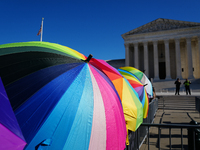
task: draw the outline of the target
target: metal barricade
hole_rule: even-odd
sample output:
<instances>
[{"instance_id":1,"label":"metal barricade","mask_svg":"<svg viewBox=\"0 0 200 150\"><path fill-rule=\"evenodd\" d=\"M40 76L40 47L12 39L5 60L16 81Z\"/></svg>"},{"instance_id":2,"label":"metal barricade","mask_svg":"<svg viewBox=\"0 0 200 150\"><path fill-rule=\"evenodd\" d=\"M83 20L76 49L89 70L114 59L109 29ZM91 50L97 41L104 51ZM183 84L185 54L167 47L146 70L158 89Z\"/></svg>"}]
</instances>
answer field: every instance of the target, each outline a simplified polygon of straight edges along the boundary
<instances>
[{"instance_id":1,"label":"metal barricade","mask_svg":"<svg viewBox=\"0 0 200 150\"><path fill-rule=\"evenodd\" d=\"M169 129L169 149L171 150L172 147L171 142L171 131L173 128L180 129L181 133L181 150L183 150L183 129L187 129L193 131L191 134L191 135L194 140L192 140L192 148L194 148L189 150L196 150L196 148L195 148L198 144L195 139L195 133L196 135L195 131L200 128L200 126L196 125L198 126L192 125L188 125L172 124L174 125L170 124L154 124L144 123L140 126L144 126L148 128L147 136L148 146L148 150L150 150L149 145L150 137L149 132L149 128L152 127L157 127L158 129L158 149L160 150L160 143L161 133L161 129ZM137 149L133 149L131 150L135 150ZM190 138L192 137L187 137ZM189 135L189 132L188 133Z\"/></svg>"},{"instance_id":2,"label":"metal barricade","mask_svg":"<svg viewBox=\"0 0 200 150\"><path fill-rule=\"evenodd\" d=\"M136 150L140 148L147 136L148 131L148 127L146 126L140 126L137 130L136 132L129 131L128 133L129 141L129 145L127 145L125 150ZM151 124L154 120L154 118L156 114L158 107L158 99L156 98L157 99L153 99L149 104L149 110L147 118L143 120L143 123L147 123Z\"/></svg>"},{"instance_id":3,"label":"metal barricade","mask_svg":"<svg viewBox=\"0 0 200 150\"><path fill-rule=\"evenodd\" d=\"M195 97L196 109L200 114L200 97Z\"/></svg>"},{"instance_id":4,"label":"metal barricade","mask_svg":"<svg viewBox=\"0 0 200 150\"><path fill-rule=\"evenodd\" d=\"M147 139L148 149L149 150L150 150L149 141L150 138L149 131L151 127L157 127L158 129L158 144L157 146L159 150L160 150L160 143L161 133L161 129L168 129L169 131L169 149L171 150L172 148L171 137L172 139L171 133L172 129L180 129L180 133L181 139L180 137L181 143L181 149L183 149L183 128L184 130L187 129L188 131L188 140L192 138L193 139L191 145L192 143L192 150L194 147L194 150L195 150L197 146L199 149L200 145L200 129L199 125L190 125L170 124L152 124L154 120L154 118L158 108L159 107L164 110L165 106L164 101L164 97L159 97L160 100L163 100L163 105L162 102L160 106L158 106L158 100L157 98L151 101L153 102L149 103L149 111L148 116L147 118L143 120L143 122L136 132L129 131L129 141L130 145L127 145L125 150L139 150L146 138ZM196 110L200 112L200 97L196 97L195 99L196 105ZM191 132L192 130L192 134Z\"/></svg>"}]
</instances>

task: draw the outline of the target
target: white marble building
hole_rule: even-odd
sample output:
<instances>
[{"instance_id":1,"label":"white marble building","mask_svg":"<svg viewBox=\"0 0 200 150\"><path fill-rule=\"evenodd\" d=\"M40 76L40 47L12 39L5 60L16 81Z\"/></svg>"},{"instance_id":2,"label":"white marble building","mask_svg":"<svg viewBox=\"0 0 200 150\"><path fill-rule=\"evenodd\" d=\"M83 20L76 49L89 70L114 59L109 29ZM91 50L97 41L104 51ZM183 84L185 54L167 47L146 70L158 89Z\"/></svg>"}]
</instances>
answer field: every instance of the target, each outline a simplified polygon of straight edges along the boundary
<instances>
[{"instance_id":1,"label":"white marble building","mask_svg":"<svg viewBox=\"0 0 200 150\"><path fill-rule=\"evenodd\" d=\"M174 79L179 78L183 79L188 78L200 78L200 23L174 20L165 19L160 18L137 28L128 32L123 34L122 36L124 40L125 50L126 54L125 59L125 66L132 66L141 70L150 78L154 78L154 80L161 79Z\"/></svg>"}]
</instances>

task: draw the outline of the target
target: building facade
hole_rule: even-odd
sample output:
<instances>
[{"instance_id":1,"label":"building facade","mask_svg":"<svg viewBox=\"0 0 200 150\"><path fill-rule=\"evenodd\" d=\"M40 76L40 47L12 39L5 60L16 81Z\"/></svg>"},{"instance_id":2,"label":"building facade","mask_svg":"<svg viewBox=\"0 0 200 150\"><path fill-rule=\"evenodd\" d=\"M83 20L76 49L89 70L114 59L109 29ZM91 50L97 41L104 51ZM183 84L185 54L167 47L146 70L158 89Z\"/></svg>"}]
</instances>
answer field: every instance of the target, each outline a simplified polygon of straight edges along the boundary
<instances>
[{"instance_id":1,"label":"building facade","mask_svg":"<svg viewBox=\"0 0 200 150\"><path fill-rule=\"evenodd\" d=\"M160 18L135 29L123 34L122 36L124 40L125 50L125 66L132 66L142 71L150 78L154 78L154 80L165 79L174 79L178 78L182 79L189 78L200 78L200 23L165 19Z\"/></svg>"}]
</instances>

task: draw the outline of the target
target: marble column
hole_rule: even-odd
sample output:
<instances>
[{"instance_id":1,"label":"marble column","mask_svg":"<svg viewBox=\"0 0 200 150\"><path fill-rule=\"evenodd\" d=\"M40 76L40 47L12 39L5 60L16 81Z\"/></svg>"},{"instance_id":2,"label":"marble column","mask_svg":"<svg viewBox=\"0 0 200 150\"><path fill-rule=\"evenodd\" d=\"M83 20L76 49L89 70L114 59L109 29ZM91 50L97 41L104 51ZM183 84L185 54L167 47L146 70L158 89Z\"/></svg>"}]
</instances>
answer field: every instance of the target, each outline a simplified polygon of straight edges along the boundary
<instances>
[{"instance_id":1,"label":"marble column","mask_svg":"<svg viewBox=\"0 0 200 150\"><path fill-rule=\"evenodd\" d=\"M170 61L169 50L169 40L166 40L164 41L165 45L165 58L166 72L166 78L164 79L171 79L170 65Z\"/></svg>"},{"instance_id":2,"label":"marble column","mask_svg":"<svg viewBox=\"0 0 200 150\"><path fill-rule=\"evenodd\" d=\"M199 60L199 71L200 69L200 37L198 37L198 48L199 58L198 56Z\"/></svg>"},{"instance_id":3,"label":"marble column","mask_svg":"<svg viewBox=\"0 0 200 150\"><path fill-rule=\"evenodd\" d=\"M157 41L153 41L154 55L154 80L159 80L159 67L158 56L158 52Z\"/></svg>"},{"instance_id":4,"label":"marble column","mask_svg":"<svg viewBox=\"0 0 200 150\"><path fill-rule=\"evenodd\" d=\"M189 79L193 79L194 78L193 73L193 68L192 55L191 40L191 38L186 38L187 49L187 53L188 67L188 77Z\"/></svg>"},{"instance_id":5,"label":"marble column","mask_svg":"<svg viewBox=\"0 0 200 150\"><path fill-rule=\"evenodd\" d=\"M147 77L149 77L149 69L148 64L149 66L148 59L148 43L146 42L142 43L144 44L144 69L145 71L144 72Z\"/></svg>"},{"instance_id":6,"label":"marble column","mask_svg":"<svg viewBox=\"0 0 200 150\"><path fill-rule=\"evenodd\" d=\"M130 60L130 55L129 44L124 44L125 46L125 66L129 66Z\"/></svg>"},{"instance_id":7,"label":"marble column","mask_svg":"<svg viewBox=\"0 0 200 150\"><path fill-rule=\"evenodd\" d=\"M138 52L138 43L134 43L134 67L138 69L139 69L139 65L138 60L139 57Z\"/></svg>"},{"instance_id":8,"label":"marble column","mask_svg":"<svg viewBox=\"0 0 200 150\"><path fill-rule=\"evenodd\" d=\"M181 65L181 61L180 46L180 39L175 39L175 44L176 58L176 77L180 79L182 79Z\"/></svg>"}]
</instances>

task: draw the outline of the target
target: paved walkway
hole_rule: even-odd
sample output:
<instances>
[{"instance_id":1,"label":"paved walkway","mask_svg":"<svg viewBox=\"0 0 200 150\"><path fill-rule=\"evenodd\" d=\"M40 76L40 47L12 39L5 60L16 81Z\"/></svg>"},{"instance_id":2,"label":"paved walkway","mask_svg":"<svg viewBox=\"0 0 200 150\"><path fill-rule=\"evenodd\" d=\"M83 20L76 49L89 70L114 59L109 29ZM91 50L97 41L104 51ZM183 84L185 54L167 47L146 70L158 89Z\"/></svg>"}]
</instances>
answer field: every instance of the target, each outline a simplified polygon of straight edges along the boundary
<instances>
[{"instance_id":1,"label":"paved walkway","mask_svg":"<svg viewBox=\"0 0 200 150\"><path fill-rule=\"evenodd\" d=\"M195 109L195 97L193 96L186 96L179 93L183 96L174 96L174 93L169 94L157 93L157 95L162 96L164 96L159 99L159 108L156 114L155 121L154 119L154 124L186 124L188 125L192 119L200 123L200 115ZM172 149L175 150L180 150L181 148L181 130L179 129L171 129L171 134L172 140L171 138ZM150 150L154 150L158 149L158 128L154 127L150 127ZM162 150L168 150L169 148L169 129L161 129L160 148ZM188 150L188 144L187 129L183 129L183 149ZM141 147L140 150L148 150L147 140L146 140ZM200 95L199 93L196 93L197 96Z\"/></svg>"}]
</instances>

